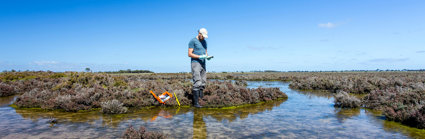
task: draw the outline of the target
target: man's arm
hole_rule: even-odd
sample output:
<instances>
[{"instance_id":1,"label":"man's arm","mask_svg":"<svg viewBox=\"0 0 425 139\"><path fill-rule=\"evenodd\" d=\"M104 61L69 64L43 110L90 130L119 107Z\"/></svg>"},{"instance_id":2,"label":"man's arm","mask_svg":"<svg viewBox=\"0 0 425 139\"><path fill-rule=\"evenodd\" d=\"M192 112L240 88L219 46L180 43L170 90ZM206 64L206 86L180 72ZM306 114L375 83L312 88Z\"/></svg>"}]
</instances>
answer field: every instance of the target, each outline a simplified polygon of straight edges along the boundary
<instances>
[{"instance_id":1,"label":"man's arm","mask_svg":"<svg viewBox=\"0 0 425 139\"><path fill-rule=\"evenodd\" d=\"M198 58L201 56L194 54L193 53L193 48L189 48L188 51L188 56L192 58Z\"/></svg>"}]
</instances>

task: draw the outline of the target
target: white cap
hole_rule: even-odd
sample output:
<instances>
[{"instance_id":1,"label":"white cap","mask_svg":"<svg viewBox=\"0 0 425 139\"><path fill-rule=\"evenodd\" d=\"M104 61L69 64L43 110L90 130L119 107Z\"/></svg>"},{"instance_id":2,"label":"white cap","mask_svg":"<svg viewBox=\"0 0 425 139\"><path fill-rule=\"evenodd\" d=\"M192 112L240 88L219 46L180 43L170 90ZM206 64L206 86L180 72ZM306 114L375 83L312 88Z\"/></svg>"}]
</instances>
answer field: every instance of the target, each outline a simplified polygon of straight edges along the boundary
<instances>
[{"instance_id":1,"label":"white cap","mask_svg":"<svg viewBox=\"0 0 425 139\"><path fill-rule=\"evenodd\" d=\"M208 38L208 34L207 36L208 33L206 29L204 28L202 28L198 30L198 33L202 33L201 34L204 38Z\"/></svg>"}]
</instances>

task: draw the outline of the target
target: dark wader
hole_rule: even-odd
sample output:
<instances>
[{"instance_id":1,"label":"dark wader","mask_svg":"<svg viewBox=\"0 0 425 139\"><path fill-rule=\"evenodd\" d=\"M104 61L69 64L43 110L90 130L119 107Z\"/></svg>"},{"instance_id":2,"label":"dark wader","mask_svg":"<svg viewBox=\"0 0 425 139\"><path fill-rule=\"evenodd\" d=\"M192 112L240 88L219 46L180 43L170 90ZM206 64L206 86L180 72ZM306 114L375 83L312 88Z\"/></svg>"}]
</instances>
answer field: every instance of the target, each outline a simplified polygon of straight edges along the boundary
<instances>
[{"instance_id":1,"label":"dark wader","mask_svg":"<svg viewBox=\"0 0 425 139\"><path fill-rule=\"evenodd\" d=\"M192 93L193 97L193 103L195 107L201 107L199 104L199 99L203 97L203 90L205 89L206 81L206 68L205 63L202 64L198 62L191 62L192 77L193 85Z\"/></svg>"}]
</instances>

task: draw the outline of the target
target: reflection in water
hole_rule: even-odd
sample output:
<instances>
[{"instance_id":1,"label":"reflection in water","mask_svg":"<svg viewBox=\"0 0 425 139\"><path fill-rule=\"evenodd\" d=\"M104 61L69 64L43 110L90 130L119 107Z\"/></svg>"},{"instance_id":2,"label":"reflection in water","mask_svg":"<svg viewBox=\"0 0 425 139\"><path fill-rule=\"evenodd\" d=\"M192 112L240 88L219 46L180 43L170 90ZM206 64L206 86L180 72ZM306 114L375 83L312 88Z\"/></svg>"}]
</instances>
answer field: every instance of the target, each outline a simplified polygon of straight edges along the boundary
<instances>
[{"instance_id":1,"label":"reflection in water","mask_svg":"<svg viewBox=\"0 0 425 139\"><path fill-rule=\"evenodd\" d=\"M209 109L200 109L197 111L203 115L208 116L209 116L217 120L218 121L229 120L227 121L231 122L238 118L241 119L247 118L249 114L256 114L265 111L270 111L275 107L279 106L282 103L288 99L280 99L282 100L278 100L264 103L261 104L249 105L242 107L226 109L213 109L215 108Z\"/></svg>"},{"instance_id":2,"label":"reflection in water","mask_svg":"<svg viewBox=\"0 0 425 139\"><path fill-rule=\"evenodd\" d=\"M375 122L383 125L383 129L388 132L399 132L413 138L425 138L425 134L424 129L420 129L402 125L400 123L392 121L384 120L383 116L381 113L381 112L375 110L365 109L365 114L369 115L371 117L377 117L375 118L369 118Z\"/></svg>"},{"instance_id":3,"label":"reflection in water","mask_svg":"<svg viewBox=\"0 0 425 139\"><path fill-rule=\"evenodd\" d=\"M166 118L164 119L169 119L173 117L173 115L167 111L162 109L160 109L160 111L156 114L152 114L154 115L150 121L152 122L156 120L156 118L160 116L161 117ZM178 110L176 111L176 115L177 114L180 108L178 108Z\"/></svg>"},{"instance_id":4,"label":"reflection in water","mask_svg":"<svg viewBox=\"0 0 425 139\"><path fill-rule=\"evenodd\" d=\"M354 109L348 108L335 108L336 115L339 122L341 123L345 122L343 121L352 117L360 115L360 108L352 108Z\"/></svg>"},{"instance_id":5,"label":"reflection in water","mask_svg":"<svg viewBox=\"0 0 425 139\"><path fill-rule=\"evenodd\" d=\"M225 120L231 122L237 119L243 119L248 117L248 115L260 113L264 111L271 111L274 107L278 106L286 100L283 99L274 101L257 104L248 105L234 108L225 108L221 109L213 108L207 108L197 109L186 107L179 108L169 107L161 107L147 108L136 110L130 110L133 111L127 114L109 115L102 114L98 111L82 112L78 112L74 113L57 111L47 111L39 109L15 109L16 113L23 117L25 119L29 119L35 122L41 121L51 126L62 125L88 124L95 126L101 122L102 127L107 127L120 128L120 125L129 121L136 121L140 119L146 123L167 123L171 120L179 119L178 115L183 115L193 113L193 135L194 138L207 138L207 126L204 117L210 117L218 121L222 121ZM179 127L173 127L170 132L175 132L172 130L179 130ZM130 122L130 124L137 125L131 122Z\"/></svg>"},{"instance_id":6,"label":"reflection in water","mask_svg":"<svg viewBox=\"0 0 425 139\"><path fill-rule=\"evenodd\" d=\"M16 109L16 113L20 114L24 119L30 119L35 121L42 118L46 119L50 119L54 118L60 123L70 122L77 123L93 123L97 120L102 120L103 118L104 125L108 125L116 127L122 121L140 118L145 121L155 122L159 116L165 119L172 119L176 115L184 114L193 111L194 115L196 116L200 115L201 117L205 116L209 116L219 121L225 120L232 121L238 118L244 119L250 114L255 114L267 110L271 110L285 101L287 99L278 100L259 104L254 104L240 107L232 108L205 108L197 109L186 107L181 108L167 107L162 107L146 108L138 110L134 110L127 114L109 115L103 114L98 111L82 112L77 112L73 113L69 112L53 111L49 111L38 109Z\"/></svg>"},{"instance_id":7,"label":"reflection in water","mask_svg":"<svg viewBox=\"0 0 425 139\"><path fill-rule=\"evenodd\" d=\"M9 105L13 103L12 102L16 99L17 96L8 96L6 97L0 97L0 107L4 107Z\"/></svg>"},{"instance_id":8,"label":"reflection in water","mask_svg":"<svg viewBox=\"0 0 425 139\"><path fill-rule=\"evenodd\" d=\"M167 118L171 118L175 115L190 112L189 108L180 109L170 108L165 108L146 108L138 110L134 110L128 114L123 114L111 115L103 114L98 111L82 112L75 112L75 113L56 111L47 111L39 109L16 109L16 113L20 114L23 118L28 119L35 121L39 119L55 119L59 123L86 123L93 124L97 122L101 121L103 126L108 126L117 127L123 121L140 118L144 121L149 121L153 122L159 117Z\"/></svg>"},{"instance_id":9,"label":"reflection in water","mask_svg":"<svg viewBox=\"0 0 425 139\"><path fill-rule=\"evenodd\" d=\"M307 96L311 99L312 98L316 97L320 97L329 98L327 99L333 98L333 93L329 93L328 91L319 91L313 90L309 91L303 90L297 90L298 92Z\"/></svg>"},{"instance_id":10,"label":"reflection in water","mask_svg":"<svg viewBox=\"0 0 425 139\"><path fill-rule=\"evenodd\" d=\"M207 136L207 132L206 125L203 118L203 113L199 111L201 110L199 109L195 109L193 113L194 113L193 124L193 138L206 138Z\"/></svg>"},{"instance_id":11,"label":"reflection in water","mask_svg":"<svg viewBox=\"0 0 425 139\"><path fill-rule=\"evenodd\" d=\"M425 136L424 130L423 129L419 129L402 125L399 123L393 121L389 121L383 120L382 123L383 121L384 130L394 132L400 132L410 137L415 138L424 138Z\"/></svg>"}]
</instances>

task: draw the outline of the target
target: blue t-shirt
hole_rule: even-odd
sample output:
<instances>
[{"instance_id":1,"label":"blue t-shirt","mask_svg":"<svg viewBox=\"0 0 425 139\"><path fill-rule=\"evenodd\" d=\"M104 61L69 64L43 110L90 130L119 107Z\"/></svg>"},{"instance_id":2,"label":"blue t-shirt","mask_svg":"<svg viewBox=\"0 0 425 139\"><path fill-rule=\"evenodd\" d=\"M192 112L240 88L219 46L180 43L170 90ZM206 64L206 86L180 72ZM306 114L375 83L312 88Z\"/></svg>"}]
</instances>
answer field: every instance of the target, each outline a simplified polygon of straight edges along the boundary
<instances>
[{"instance_id":1,"label":"blue t-shirt","mask_svg":"<svg viewBox=\"0 0 425 139\"><path fill-rule=\"evenodd\" d=\"M190 47L188 48L193 48L193 54L200 55L205 55L206 53L207 47L207 43L204 39L203 41L198 40L196 37L194 38L190 41L188 45ZM191 62L199 62L201 64L205 64L205 59L191 58Z\"/></svg>"}]
</instances>

